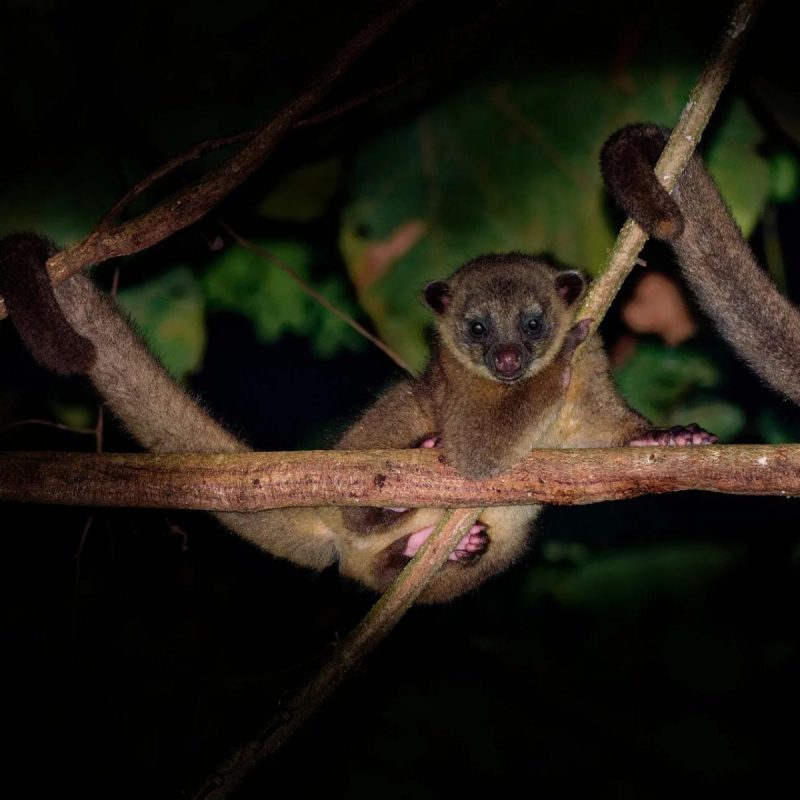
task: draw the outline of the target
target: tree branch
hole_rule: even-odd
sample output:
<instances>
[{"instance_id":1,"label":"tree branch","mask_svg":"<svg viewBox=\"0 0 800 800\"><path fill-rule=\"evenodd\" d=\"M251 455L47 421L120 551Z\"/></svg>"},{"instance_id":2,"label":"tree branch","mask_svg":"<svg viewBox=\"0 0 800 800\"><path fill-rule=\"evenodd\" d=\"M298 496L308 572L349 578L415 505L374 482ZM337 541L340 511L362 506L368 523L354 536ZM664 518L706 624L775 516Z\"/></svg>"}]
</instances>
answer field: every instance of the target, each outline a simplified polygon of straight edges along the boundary
<instances>
[{"instance_id":1,"label":"tree branch","mask_svg":"<svg viewBox=\"0 0 800 800\"><path fill-rule=\"evenodd\" d=\"M360 93L346 101L298 120L294 126L294 130L305 129L320 125L350 112L394 91L444 57L449 56L461 45L466 37L482 29L490 18L508 0L495 0L493 7L461 27L450 32L445 40L437 39L437 47L434 53L418 61L403 74L383 84ZM219 149L253 139L259 131L251 130L198 142L170 159L136 184L105 214L92 232L98 232L109 228L129 204L163 178L189 163Z\"/></svg>"},{"instance_id":2,"label":"tree branch","mask_svg":"<svg viewBox=\"0 0 800 800\"><path fill-rule=\"evenodd\" d=\"M142 214L111 229L96 230L79 243L54 255L47 264L52 280L57 283L90 264L97 264L109 259L142 251L197 221L241 184L260 167L286 134L320 102L334 84L364 52L382 37L398 19L417 5L421 0L400 0L397 4L378 16L357 33L307 89L281 109L276 116L258 130L252 139L220 166L200 178L197 182L173 195ZM0 319L6 315L5 304L0 299Z\"/></svg>"},{"instance_id":3,"label":"tree branch","mask_svg":"<svg viewBox=\"0 0 800 800\"><path fill-rule=\"evenodd\" d=\"M249 512L292 506L471 507L543 504L574 505L678 491L698 490L751 495L800 495L800 445L729 445L725 446L538 450L508 471L483 482L464 478L432 449L214 454L202 453L142 454L43 453L8 453L0 455L0 500L90 506L126 506Z\"/></svg>"},{"instance_id":4,"label":"tree branch","mask_svg":"<svg viewBox=\"0 0 800 800\"><path fill-rule=\"evenodd\" d=\"M677 175L677 166L666 176L663 170L672 157L669 152L677 152L685 165L727 81L751 20L764 0L746 0L738 5L713 57L705 69L692 92L665 154L655 170L670 189ZM374 647L400 618L407 605L397 615L383 614L378 610L379 603L341 646L347 660L338 660L336 654L309 685L315 689L299 697L293 711L297 722L280 728L264 741L262 737L250 743L238 752L231 763L239 763L234 773L236 785L247 770L262 757L272 754L316 709L342 679L349 668ZM596 283L579 312L578 318L591 318L595 330L634 263L645 240L644 233L634 231L630 222L625 226L611 255L606 273ZM462 531L480 515L480 509L447 512L444 522L429 537L426 547L452 549L457 545L456 519L465 524L457 530ZM415 557L386 592L391 597L399 585L419 594L435 572L425 568L419 559ZM224 782L213 791L216 798L227 796L231 788L221 775L215 777ZM658 455L650 453L657 464L662 454L679 451L662 451ZM533 475L532 486L536 486L541 474ZM581 357L577 351L572 358ZM709 454L707 450L694 452Z\"/></svg>"},{"instance_id":5,"label":"tree branch","mask_svg":"<svg viewBox=\"0 0 800 800\"><path fill-rule=\"evenodd\" d=\"M727 83L753 21L764 0L746 0L737 5L710 58L692 89L688 100L654 169L661 182L668 191L672 190L699 142L721 94ZM575 319L591 319L590 334L573 354L573 363L579 358L591 336L595 332L628 275L637 261L638 256L648 237L641 227L630 218L623 226L609 254L606 267L598 279L591 284Z\"/></svg>"},{"instance_id":6,"label":"tree branch","mask_svg":"<svg viewBox=\"0 0 800 800\"><path fill-rule=\"evenodd\" d=\"M352 317L340 309L304 280L287 264L277 256L264 248L244 238L225 223L221 223L223 228L229 233L238 244L250 250L266 260L290 277L304 292L324 308L342 321L379 349L399 366L409 374L415 374L410 365L384 342L379 338L371 333Z\"/></svg>"},{"instance_id":7,"label":"tree branch","mask_svg":"<svg viewBox=\"0 0 800 800\"><path fill-rule=\"evenodd\" d=\"M477 509L459 509L446 512L435 530L408 565L312 679L286 702L282 703L280 711L260 733L237 750L205 783L203 787L195 796L195 800L221 800L229 795L256 764L264 758L274 754L303 725L360 661L388 634L411 606L430 580L442 567L463 536L467 533L477 517Z\"/></svg>"}]
</instances>

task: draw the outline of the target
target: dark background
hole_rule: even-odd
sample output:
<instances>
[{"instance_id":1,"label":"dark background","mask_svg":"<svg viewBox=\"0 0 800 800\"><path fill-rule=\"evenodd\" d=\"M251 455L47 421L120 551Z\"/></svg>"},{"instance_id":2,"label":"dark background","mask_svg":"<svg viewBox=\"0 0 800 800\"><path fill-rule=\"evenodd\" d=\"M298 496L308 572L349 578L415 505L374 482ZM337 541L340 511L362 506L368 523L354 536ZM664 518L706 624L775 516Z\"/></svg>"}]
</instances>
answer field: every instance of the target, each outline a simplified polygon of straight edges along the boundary
<instances>
[{"instance_id":1,"label":"dark background","mask_svg":"<svg viewBox=\"0 0 800 800\"><path fill-rule=\"evenodd\" d=\"M739 794L785 779L796 790L799 507L795 500L685 494L545 512L527 558L475 593L442 607L416 608L300 734L239 792L240 797L316 792L333 797L445 797L467 792L541 792L551 796L667 797L686 790ZM275 561L195 513L2 506L0 518L5 553L2 609L3 713L12 747L5 749L7 781L22 781L30 797L53 787L106 797L175 797L207 776L224 755L272 716L286 693L308 678L375 600L331 571L317 576ZM72 185L87 226L134 181L195 140L256 126L295 92L376 9L377 3L252 3L236 0L228 4L144 3L96 9L88 4L9 3L3 12L0 40L5 86L2 229L36 225L16 212L32 197L48 199L48 187ZM632 29L678 59L701 58L718 31L728 4L509 4L427 2L361 62L330 100L345 99L404 72L438 51L432 64L390 95L326 126L291 138L258 176L207 219L123 267L132 282L157 274L177 259L201 271L222 217L254 235L290 231L330 254L326 269L348 286L336 243L344 194L309 224L260 220L252 209L267 188L297 166L333 155L348 163L374 138L441 102L487 70L543 70L549 65L609 63ZM243 316L220 310L208 316L206 357L190 383L222 418L264 451L327 444L397 372L383 355L363 347L320 359L303 333L287 333L264 345ZM764 149L797 155L796 44L785 10L773 2L762 14L729 92L745 100L764 130ZM0 325L0 426L21 419L57 417L58 406L94 408L94 398L81 381L49 378L23 352L9 324ZM736 441L760 441L764 412L780 420L785 439L796 438L797 415L736 364L705 327L694 345L714 358L745 419ZM2 449L92 450L93 439L40 426L1 428ZM784 257L789 294L798 300L798 202L790 197L771 207ZM611 346L626 336L617 305L604 330ZM136 448L109 420L104 449ZM647 257L669 271L668 256L654 247ZM455 47L441 48L448 32L464 28ZM766 233L760 225L752 241L763 252ZM198 167L177 177L168 190L195 174Z\"/></svg>"}]
</instances>

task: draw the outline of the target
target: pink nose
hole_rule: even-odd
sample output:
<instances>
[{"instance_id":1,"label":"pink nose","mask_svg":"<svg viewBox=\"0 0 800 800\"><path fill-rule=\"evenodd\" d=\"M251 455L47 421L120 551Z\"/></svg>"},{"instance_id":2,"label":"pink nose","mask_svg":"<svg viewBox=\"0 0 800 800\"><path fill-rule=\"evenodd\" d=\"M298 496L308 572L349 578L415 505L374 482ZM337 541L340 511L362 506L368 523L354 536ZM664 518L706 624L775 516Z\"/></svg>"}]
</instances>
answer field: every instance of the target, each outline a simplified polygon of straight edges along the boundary
<instances>
[{"instance_id":1,"label":"pink nose","mask_svg":"<svg viewBox=\"0 0 800 800\"><path fill-rule=\"evenodd\" d=\"M515 345L504 345L497 348L493 354L493 360L497 371L503 375L510 376L516 374L520 369L522 360L520 348Z\"/></svg>"}]
</instances>

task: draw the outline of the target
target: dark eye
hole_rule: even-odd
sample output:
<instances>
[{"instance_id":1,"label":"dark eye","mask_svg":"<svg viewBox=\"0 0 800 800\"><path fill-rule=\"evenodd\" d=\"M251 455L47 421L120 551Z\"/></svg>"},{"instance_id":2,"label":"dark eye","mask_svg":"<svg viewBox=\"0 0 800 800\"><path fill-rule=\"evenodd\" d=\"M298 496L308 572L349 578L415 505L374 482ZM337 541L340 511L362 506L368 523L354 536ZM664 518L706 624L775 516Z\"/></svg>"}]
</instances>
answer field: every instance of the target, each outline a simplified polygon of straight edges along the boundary
<instances>
[{"instance_id":1,"label":"dark eye","mask_svg":"<svg viewBox=\"0 0 800 800\"><path fill-rule=\"evenodd\" d=\"M527 333L532 334L537 334L541 331L542 327L542 322L540 318L535 316L531 316L526 319L524 323L524 327Z\"/></svg>"},{"instance_id":2,"label":"dark eye","mask_svg":"<svg viewBox=\"0 0 800 800\"><path fill-rule=\"evenodd\" d=\"M476 338L482 338L486 333L487 329L485 324L479 321L475 320L468 323L468 328L470 335Z\"/></svg>"}]
</instances>

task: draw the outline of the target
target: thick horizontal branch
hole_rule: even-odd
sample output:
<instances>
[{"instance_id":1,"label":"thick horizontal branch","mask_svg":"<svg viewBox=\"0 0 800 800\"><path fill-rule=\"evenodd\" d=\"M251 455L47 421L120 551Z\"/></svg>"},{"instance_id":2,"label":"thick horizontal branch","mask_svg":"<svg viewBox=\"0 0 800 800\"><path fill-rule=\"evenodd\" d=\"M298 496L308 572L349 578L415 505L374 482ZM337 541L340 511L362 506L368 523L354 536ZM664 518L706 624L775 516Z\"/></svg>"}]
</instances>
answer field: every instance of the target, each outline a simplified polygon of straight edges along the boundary
<instances>
[{"instance_id":1,"label":"thick horizontal branch","mask_svg":"<svg viewBox=\"0 0 800 800\"><path fill-rule=\"evenodd\" d=\"M224 511L256 511L278 507L344 505L431 507L474 507L536 503L570 505L687 490L699 490L752 495L800 495L800 444L688 447L538 450L508 472L483 481L467 480L446 464L440 452L421 449L374 451L319 451L229 454L186 453L166 454L12 453L0 455L0 500L72 505L173 508Z\"/></svg>"}]
</instances>

